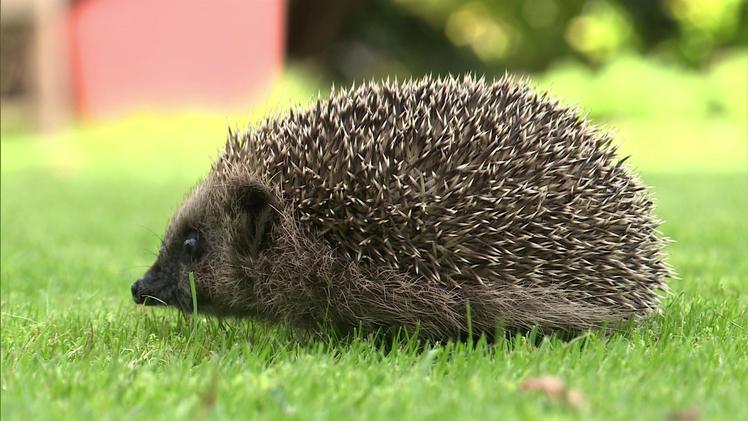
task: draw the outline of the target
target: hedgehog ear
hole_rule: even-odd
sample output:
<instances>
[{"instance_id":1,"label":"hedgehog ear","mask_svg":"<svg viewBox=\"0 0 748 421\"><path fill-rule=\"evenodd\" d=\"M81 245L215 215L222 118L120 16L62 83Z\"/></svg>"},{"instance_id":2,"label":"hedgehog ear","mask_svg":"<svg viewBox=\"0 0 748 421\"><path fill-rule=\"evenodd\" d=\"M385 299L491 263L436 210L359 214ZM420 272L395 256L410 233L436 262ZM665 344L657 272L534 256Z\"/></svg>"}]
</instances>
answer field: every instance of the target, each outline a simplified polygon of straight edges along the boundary
<instances>
[{"instance_id":1,"label":"hedgehog ear","mask_svg":"<svg viewBox=\"0 0 748 421\"><path fill-rule=\"evenodd\" d=\"M257 183L251 183L238 187L235 201L239 214L240 234L237 239L239 250L250 255L255 256L269 244L270 234L276 213L273 196L267 188Z\"/></svg>"}]
</instances>

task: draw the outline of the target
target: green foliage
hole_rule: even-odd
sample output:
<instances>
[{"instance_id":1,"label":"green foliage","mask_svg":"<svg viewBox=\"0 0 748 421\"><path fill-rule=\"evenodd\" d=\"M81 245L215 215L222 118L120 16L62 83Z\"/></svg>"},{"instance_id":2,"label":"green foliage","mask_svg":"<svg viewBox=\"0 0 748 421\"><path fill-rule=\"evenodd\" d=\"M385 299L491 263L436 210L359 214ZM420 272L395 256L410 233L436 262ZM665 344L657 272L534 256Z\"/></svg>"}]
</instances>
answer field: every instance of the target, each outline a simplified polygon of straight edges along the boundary
<instances>
[{"instance_id":1,"label":"green foliage","mask_svg":"<svg viewBox=\"0 0 748 421\"><path fill-rule=\"evenodd\" d=\"M341 8L339 12L346 24L329 24L329 32L338 29L334 55L326 54L323 47L315 58L323 60L326 68L339 78L354 79L370 73L381 74L462 71L462 66L489 72L506 69L535 71L544 69L556 62L575 58L595 67L613 61L620 55L642 54L664 58L689 67L705 67L726 48L748 45L748 2L741 0L509 0L496 1L421 0L390 0L363 4L358 7ZM291 37L291 53L297 44L304 44ZM361 58L367 65L356 70ZM329 6L335 1L324 1Z\"/></svg>"},{"instance_id":2,"label":"green foliage","mask_svg":"<svg viewBox=\"0 0 748 421\"><path fill-rule=\"evenodd\" d=\"M579 64L569 63L556 65L539 80L559 98L573 98L596 119L628 119L657 121L721 119L730 120L744 127L748 120L748 49L737 51L714 62L707 70L696 71L665 65L656 61L647 61L635 56L620 56L595 71L590 70Z\"/></svg>"}]
</instances>

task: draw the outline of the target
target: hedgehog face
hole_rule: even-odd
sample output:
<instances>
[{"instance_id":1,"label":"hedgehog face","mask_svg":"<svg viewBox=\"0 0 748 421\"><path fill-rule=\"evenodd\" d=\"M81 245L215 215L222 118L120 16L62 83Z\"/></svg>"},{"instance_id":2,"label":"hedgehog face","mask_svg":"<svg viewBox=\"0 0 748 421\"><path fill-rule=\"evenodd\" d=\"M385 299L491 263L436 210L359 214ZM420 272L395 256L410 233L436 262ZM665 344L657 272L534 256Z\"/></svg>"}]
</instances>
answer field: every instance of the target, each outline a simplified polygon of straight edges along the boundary
<instances>
[{"instance_id":1,"label":"hedgehog face","mask_svg":"<svg viewBox=\"0 0 748 421\"><path fill-rule=\"evenodd\" d=\"M137 304L152 305L173 305L185 311L191 311L192 307L191 298L191 290L189 284L189 273L194 272L196 277L202 261L208 253L209 247L204 235L201 230L186 226L168 234L162 244L156 261L144 275L132 285L131 290L134 300ZM205 299L205 294L198 293L198 297Z\"/></svg>"},{"instance_id":2,"label":"hedgehog face","mask_svg":"<svg viewBox=\"0 0 748 421\"><path fill-rule=\"evenodd\" d=\"M276 208L270 190L255 181L241 180L229 181L208 179L196 188L187 198L169 224L156 261L144 275L132 285L131 291L136 304L174 306L186 312L192 312L193 308L189 274L194 273L198 307L201 312L225 315L241 315L247 312L247 298L251 296L252 280L245 279L243 268L269 246ZM236 302L236 296L241 296L244 302Z\"/></svg>"}]
</instances>

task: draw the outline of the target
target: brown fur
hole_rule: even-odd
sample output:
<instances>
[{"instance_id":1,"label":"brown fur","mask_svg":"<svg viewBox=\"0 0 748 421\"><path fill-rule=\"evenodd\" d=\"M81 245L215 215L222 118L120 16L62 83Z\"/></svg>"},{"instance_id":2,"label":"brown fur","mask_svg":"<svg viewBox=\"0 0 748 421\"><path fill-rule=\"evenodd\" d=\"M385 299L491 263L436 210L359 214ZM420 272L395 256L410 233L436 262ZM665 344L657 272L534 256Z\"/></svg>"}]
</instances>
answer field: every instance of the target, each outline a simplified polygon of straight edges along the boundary
<instances>
[{"instance_id":1,"label":"brown fur","mask_svg":"<svg viewBox=\"0 0 748 421\"><path fill-rule=\"evenodd\" d=\"M575 331L646 318L658 309L657 291L667 289L665 279L671 273L661 257L663 240L655 233L658 222L651 214L653 205L640 182L615 157L609 138L584 122L576 113L528 90L523 84L505 78L488 85L468 77L463 79L427 79L401 84L372 84L340 93L308 110L297 111L240 136L231 133L224 153L206 179L195 188L171 221L157 263L133 289L136 298L152 295L185 309L191 308L187 272L196 273L199 309L216 314L264 318L310 329L325 324L347 331L359 326L366 330L419 327L422 336L435 339L463 337L469 331L468 312L473 333L493 335L497 328ZM206 250L200 257L187 262L178 253L186 232L198 232ZM167 286L158 290L147 287L157 282Z\"/></svg>"}]
</instances>

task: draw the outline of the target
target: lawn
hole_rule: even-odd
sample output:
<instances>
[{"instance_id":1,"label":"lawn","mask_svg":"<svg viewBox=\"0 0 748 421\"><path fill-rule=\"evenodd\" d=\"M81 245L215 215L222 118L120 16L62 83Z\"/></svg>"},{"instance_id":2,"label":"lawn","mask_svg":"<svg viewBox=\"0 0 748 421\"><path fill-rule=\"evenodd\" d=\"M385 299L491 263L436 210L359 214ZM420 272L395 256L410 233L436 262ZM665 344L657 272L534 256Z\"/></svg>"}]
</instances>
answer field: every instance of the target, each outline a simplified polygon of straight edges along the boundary
<instances>
[{"instance_id":1,"label":"lawn","mask_svg":"<svg viewBox=\"0 0 748 421\"><path fill-rule=\"evenodd\" d=\"M283 328L244 321L184 317L170 310L134 306L128 288L150 263L164 225L186 191L205 172L222 141L226 119L197 113L165 117L136 116L113 122L70 129L47 140L20 134L2 135L2 234L1 251L2 367L2 420L55 419L354 419L663 419L673 412L692 409L706 419L748 419L748 223L748 177L746 173L745 126L728 117L659 121L639 116L611 122L624 137L623 147L654 192L663 232L676 241L667 250L680 278L672 280L673 294L665 299L663 314L644 324L607 336L593 332L570 341L549 337L519 336L491 343L429 345L406 339L385 341L366 338L302 337ZM557 376L584 395L584 404L572 405L520 390L523 379L545 375ZM711 127L722 136L705 144ZM661 162L670 154L677 157L675 163Z\"/></svg>"}]
</instances>

